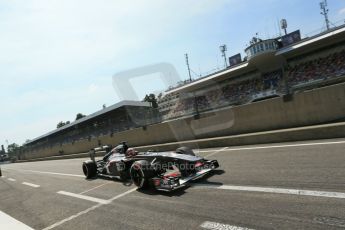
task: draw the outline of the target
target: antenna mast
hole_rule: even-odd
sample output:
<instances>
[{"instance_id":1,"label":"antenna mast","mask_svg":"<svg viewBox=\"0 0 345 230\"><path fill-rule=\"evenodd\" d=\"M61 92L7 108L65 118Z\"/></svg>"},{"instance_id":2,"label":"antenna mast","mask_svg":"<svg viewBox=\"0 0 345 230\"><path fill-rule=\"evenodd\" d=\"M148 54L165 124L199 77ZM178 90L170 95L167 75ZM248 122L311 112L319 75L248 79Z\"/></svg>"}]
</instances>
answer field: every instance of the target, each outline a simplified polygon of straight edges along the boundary
<instances>
[{"instance_id":1,"label":"antenna mast","mask_svg":"<svg viewBox=\"0 0 345 230\"><path fill-rule=\"evenodd\" d=\"M185 56L186 60L186 64L188 69L189 78L190 82L192 82L191 73L190 67L189 64L188 54L186 52Z\"/></svg>"},{"instance_id":2,"label":"antenna mast","mask_svg":"<svg viewBox=\"0 0 345 230\"><path fill-rule=\"evenodd\" d=\"M324 1L320 2L320 6L321 12L319 13L325 17L325 21L327 30L331 29L330 28L330 22L328 18L328 14L329 10L327 7L328 6L327 1L328 0L322 0Z\"/></svg>"},{"instance_id":3,"label":"antenna mast","mask_svg":"<svg viewBox=\"0 0 345 230\"><path fill-rule=\"evenodd\" d=\"M224 45L222 45L219 47L222 54L223 59L224 57L225 68L227 68L227 66L228 68L226 55L227 47L224 43Z\"/></svg>"}]
</instances>

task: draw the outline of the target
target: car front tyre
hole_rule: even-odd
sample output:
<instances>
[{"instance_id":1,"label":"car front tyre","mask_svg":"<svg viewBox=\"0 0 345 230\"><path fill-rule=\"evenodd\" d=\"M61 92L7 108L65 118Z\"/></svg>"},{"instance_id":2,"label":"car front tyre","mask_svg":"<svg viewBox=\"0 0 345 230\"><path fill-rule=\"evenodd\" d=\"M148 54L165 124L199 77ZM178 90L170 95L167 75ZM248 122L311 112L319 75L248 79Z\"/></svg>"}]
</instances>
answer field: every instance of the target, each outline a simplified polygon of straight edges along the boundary
<instances>
[{"instance_id":1,"label":"car front tyre","mask_svg":"<svg viewBox=\"0 0 345 230\"><path fill-rule=\"evenodd\" d=\"M95 177L97 173L97 167L94 161L88 160L90 161L87 161L83 162L82 168L83 172L87 179L89 179Z\"/></svg>"},{"instance_id":2,"label":"car front tyre","mask_svg":"<svg viewBox=\"0 0 345 230\"><path fill-rule=\"evenodd\" d=\"M135 161L132 165L130 169L130 176L133 183L139 188L145 188L149 187L149 181L152 176L152 170L151 170L149 162L145 160L141 160L139 161Z\"/></svg>"}]
</instances>

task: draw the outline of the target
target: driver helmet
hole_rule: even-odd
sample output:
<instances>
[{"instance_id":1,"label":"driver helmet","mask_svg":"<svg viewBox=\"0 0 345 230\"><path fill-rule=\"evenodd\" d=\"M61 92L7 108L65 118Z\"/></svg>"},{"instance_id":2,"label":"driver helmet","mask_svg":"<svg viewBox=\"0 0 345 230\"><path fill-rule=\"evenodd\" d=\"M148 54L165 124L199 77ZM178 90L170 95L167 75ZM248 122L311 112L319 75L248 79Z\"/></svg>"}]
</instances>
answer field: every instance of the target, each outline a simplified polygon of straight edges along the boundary
<instances>
[{"instance_id":1,"label":"driver helmet","mask_svg":"<svg viewBox=\"0 0 345 230\"><path fill-rule=\"evenodd\" d=\"M135 148L128 148L125 155L128 157L132 157L137 155L137 152L133 149Z\"/></svg>"}]
</instances>

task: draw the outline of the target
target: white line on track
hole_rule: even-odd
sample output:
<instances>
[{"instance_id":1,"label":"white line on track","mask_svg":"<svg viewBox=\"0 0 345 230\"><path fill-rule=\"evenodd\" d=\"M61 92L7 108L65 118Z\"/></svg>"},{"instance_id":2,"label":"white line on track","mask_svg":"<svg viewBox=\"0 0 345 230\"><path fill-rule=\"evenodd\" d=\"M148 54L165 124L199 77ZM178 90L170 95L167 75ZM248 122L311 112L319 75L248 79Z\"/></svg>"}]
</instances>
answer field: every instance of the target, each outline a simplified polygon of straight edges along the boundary
<instances>
[{"instance_id":1,"label":"white line on track","mask_svg":"<svg viewBox=\"0 0 345 230\"><path fill-rule=\"evenodd\" d=\"M10 178L6 179L13 182L17 181L15 180L17 179Z\"/></svg>"},{"instance_id":2,"label":"white line on track","mask_svg":"<svg viewBox=\"0 0 345 230\"><path fill-rule=\"evenodd\" d=\"M36 173L43 174L58 175L62 176L77 177L85 178L85 176L84 175L76 174L71 174L61 173L55 172L39 171L33 170L17 169L11 169L9 170L22 171Z\"/></svg>"},{"instance_id":3,"label":"white line on track","mask_svg":"<svg viewBox=\"0 0 345 230\"><path fill-rule=\"evenodd\" d=\"M130 197L135 198L142 200L148 200L156 202L163 202L173 204L180 204L184 205L187 203L180 201L165 199L160 199L148 197L144 195L144 196L131 195Z\"/></svg>"},{"instance_id":4,"label":"white line on track","mask_svg":"<svg viewBox=\"0 0 345 230\"><path fill-rule=\"evenodd\" d=\"M207 158L216 154L219 152L224 151L228 149L228 147L224 147L224 148L219 149L215 151L214 151L211 153L205 156L205 158Z\"/></svg>"},{"instance_id":5,"label":"white line on track","mask_svg":"<svg viewBox=\"0 0 345 230\"><path fill-rule=\"evenodd\" d=\"M212 188L225 190L242 191L253 192L274 193L278 194L297 195L308 196L332 198L345 199L345 193L337 192L323 191L294 189L278 188L263 187L245 186L225 185L217 186L210 185L204 184L196 184L192 186L195 187L199 187Z\"/></svg>"},{"instance_id":6,"label":"white line on track","mask_svg":"<svg viewBox=\"0 0 345 230\"><path fill-rule=\"evenodd\" d=\"M68 196L72 197L86 200L102 204L107 204L110 202L107 200L101 199L89 196L79 194L63 191L58 191L60 192L56 192L59 194Z\"/></svg>"},{"instance_id":7,"label":"white line on track","mask_svg":"<svg viewBox=\"0 0 345 230\"><path fill-rule=\"evenodd\" d=\"M84 194L88 192L92 191L105 185L112 183L113 182L108 182L103 184L102 184L87 190L80 193L78 194Z\"/></svg>"},{"instance_id":8,"label":"white line on track","mask_svg":"<svg viewBox=\"0 0 345 230\"><path fill-rule=\"evenodd\" d=\"M26 182L24 182L21 184L25 185L36 188L40 187L40 185L38 185Z\"/></svg>"},{"instance_id":9,"label":"white line on track","mask_svg":"<svg viewBox=\"0 0 345 230\"><path fill-rule=\"evenodd\" d=\"M58 222L43 229L44 230L49 230L59 226L82 215L94 210L106 204L103 204L99 203L99 204L93 206L87 209L69 217ZM137 188L133 188L112 198L108 200L110 204L112 201L113 203L113 201L125 196L137 190Z\"/></svg>"},{"instance_id":10,"label":"white line on track","mask_svg":"<svg viewBox=\"0 0 345 230\"><path fill-rule=\"evenodd\" d=\"M317 142L309 143L293 144L279 145L263 146L249 147L231 148L227 147L226 149L221 149L217 150L217 152L226 151L232 151L251 150L265 149L276 148L281 148L298 147L309 146L328 145L341 144L345 144L345 141L334 141L332 142ZM210 152L210 150L201 150L203 151L198 151L201 152Z\"/></svg>"},{"instance_id":11,"label":"white line on track","mask_svg":"<svg viewBox=\"0 0 345 230\"><path fill-rule=\"evenodd\" d=\"M32 228L17 220L12 217L1 211L0 212L0 229L4 229L21 230L34 230Z\"/></svg>"},{"instance_id":12,"label":"white line on track","mask_svg":"<svg viewBox=\"0 0 345 230\"><path fill-rule=\"evenodd\" d=\"M251 230L253 229L246 228L235 226L219 223L215 222L205 221L199 226L205 229L218 230Z\"/></svg>"}]
</instances>

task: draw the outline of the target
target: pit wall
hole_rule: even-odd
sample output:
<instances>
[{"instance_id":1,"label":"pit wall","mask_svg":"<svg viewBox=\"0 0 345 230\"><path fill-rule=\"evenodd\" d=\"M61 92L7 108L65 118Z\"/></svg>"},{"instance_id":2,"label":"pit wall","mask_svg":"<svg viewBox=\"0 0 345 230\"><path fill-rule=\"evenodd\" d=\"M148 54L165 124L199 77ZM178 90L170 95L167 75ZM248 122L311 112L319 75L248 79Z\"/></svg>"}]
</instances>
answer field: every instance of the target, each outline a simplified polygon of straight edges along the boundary
<instances>
[{"instance_id":1,"label":"pit wall","mask_svg":"<svg viewBox=\"0 0 345 230\"><path fill-rule=\"evenodd\" d=\"M340 84L298 93L295 94L291 97L282 97L270 99L245 105L238 106L208 113L201 114L199 120L192 117L174 120L144 127L125 131L113 135L113 137L107 136L76 142L69 144L28 151L20 156L21 159L29 159L86 152L99 145L99 140L102 145L111 144L113 145L125 140L132 146L142 146L155 145L165 143L178 142L205 138L226 136L290 128L307 126L345 120L345 83ZM318 137L317 133L313 134L309 132L304 135L299 135L300 140L309 140ZM330 134L329 138L341 137L338 132L337 137ZM258 138L262 142L266 142L262 138ZM208 145L203 144L203 148ZM236 142L238 145L242 142Z\"/></svg>"}]
</instances>

